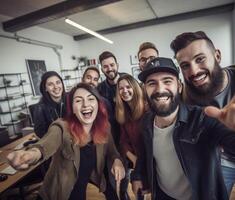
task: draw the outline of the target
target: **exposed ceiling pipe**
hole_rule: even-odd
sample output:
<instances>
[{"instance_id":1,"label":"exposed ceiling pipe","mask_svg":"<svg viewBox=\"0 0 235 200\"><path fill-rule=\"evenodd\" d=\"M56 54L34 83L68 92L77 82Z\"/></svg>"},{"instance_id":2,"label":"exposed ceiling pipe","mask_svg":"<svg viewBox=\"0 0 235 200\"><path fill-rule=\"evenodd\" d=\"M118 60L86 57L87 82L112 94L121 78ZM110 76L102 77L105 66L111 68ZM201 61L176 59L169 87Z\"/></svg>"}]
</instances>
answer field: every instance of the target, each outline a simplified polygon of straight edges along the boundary
<instances>
[{"instance_id":1,"label":"exposed ceiling pipe","mask_svg":"<svg viewBox=\"0 0 235 200\"><path fill-rule=\"evenodd\" d=\"M29 38L23 37L16 34L13 35L15 36L12 36L0 34L0 37L11 39L13 39L19 42L35 45L46 47L54 49L54 48L57 49L61 49L64 47L61 45L59 45L45 42L31 39Z\"/></svg>"},{"instance_id":2,"label":"exposed ceiling pipe","mask_svg":"<svg viewBox=\"0 0 235 200\"><path fill-rule=\"evenodd\" d=\"M18 42L20 42L34 45L41 46L49 48L52 48L58 57L60 70L62 69L62 60L60 52L58 50L63 48L63 46L61 45L54 44L41 41L35 40L28 38L20 36L16 34L13 35L15 36L12 36L0 34L0 38L1 37L9 39L13 39L17 41Z\"/></svg>"},{"instance_id":3,"label":"exposed ceiling pipe","mask_svg":"<svg viewBox=\"0 0 235 200\"><path fill-rule=\"evenodd\" d=\"M59 63L60 72L63 68L63 67L61 55L57 48L53 48L54 51L58 57Z\"/></svg>"},{"instance_id":4,"label":"exposed ceiling pipe","mask_svg":"<svg viewBox=\"0 0 235 200\"><path fill-rule=\"evenodd\" d=\"M54 49L54 48L58 49L62 49L63 47L62 45L58 45L50 43L40 41L31 39L29 38L23 37L16 34L18 33L16 33L14 34L17 41L30 44L41 46L52 48Z\"/></svg>"}]
</instances>

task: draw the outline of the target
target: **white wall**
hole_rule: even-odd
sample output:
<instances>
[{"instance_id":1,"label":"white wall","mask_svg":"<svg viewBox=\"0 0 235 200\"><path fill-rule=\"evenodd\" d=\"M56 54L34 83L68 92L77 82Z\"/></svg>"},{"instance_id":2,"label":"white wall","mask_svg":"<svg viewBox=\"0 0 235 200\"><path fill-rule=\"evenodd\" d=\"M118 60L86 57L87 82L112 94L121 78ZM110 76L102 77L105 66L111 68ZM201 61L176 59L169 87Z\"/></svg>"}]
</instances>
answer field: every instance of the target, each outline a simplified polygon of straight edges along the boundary
<instances>
[{"instance_id":1,"label":"white wall","mask_svg":"<svg viewBox=\"0 0 235 200\"><path fill-rule=\"evenodd\" d=\"M55 52L51 48L34 45L18 42L15 40L0 37L0 61L1 59L0 68L0 73L8 73L25 72L27 71L25 59L44 60L46 64L47 70L51 70L60 71L59 65L59 61L58 57ZM21 36L35 40L39 40L39 41L51 43L63 46L63 49L59 50L61 55L63 68L73 68L77 66L77 61L71 59L72 55L79 56L79 46L78 42L75 42L71 36L70 36L52 31L38 27L32 27L34 28L29 28L19 32L17 34ZM13 34L8 33L0 29L0 34L5 35L13 36Z\"/></svg>"},{"instance_id":2,"label":"white wall","mask_svg":"<svg viewBox=\"0 0 235 200\"><path fill-rule=\"evenodd\" d=\"M90 58L98 58L99 54L104 50L108 50L114 53L119 61L120 70L118 71L122 71L131 73L130 59L129 56L137 53L139 45L143 42L148 41L155 43L160 52L160 56L167 57L173 57L173 53L169 47L170 43L175 37L177 35L183 32L190 31L196 31L201 30L205 31L212 40L217 48L221 49L222 55L222 66L230 65L232 62L232 51L233 47L232 36L232 12L228 13L204 17L197 18L175 22L163 24L142 28L105 35L110 39L114 41L113 46L100 40L95 38L83 40L79 42L82 56L87 56Z\"/></svg>"},{"instance_id":3,"label":"white wall","mask_svg":"<svg viewBox=\"0 0 235 200\"><path fill-rule=\"evenodd\" d=\"M58 57L52 48L45 47L29 44L19 42L15 40L6 38L4 37L0 37L0 73L16 73L27 72L26 59L40 60L44 60L46 64L47 70L54 70L60 73L60 65ZM70 69L74 68L78 65L77 60L72 60L72 56L79 57L79 46L78 42L74 41L73 37L62 34L38 27L33 27L17 33L18 35L35 40L43 42L51 43L64 46L62 50L58 50L61 56L63 68ZM17 87L7 89L8 94L12 94L22 92L21 88ZM11 106L18 105L25 103L23 97L18 99L10 102ZM8 115L1 115L1 123L5 123L11 121L11 115L7 114ZM8 101L2 101L0 105L3 111L9 111ZM26 96L26 101L30 104L35 103L39 100L31 97L33 96ZM7 78L18 83L17 76L8 76ZM13 34L7 33L0 29L0 35L14 36ZM30 85L24 86L24 91L31 93L31 89ZM12 112L12 119L18 119L18 112ZM0 92L0 97L5 97L6 95L5 90L1 89ZM22 124L17 124L15 127L18 132L22 128ZM9 126L8 128L10 136L14 132L12 126ZM0 80L0 85L4 84L2 76ZM27 76L22 79L24 79L29 81Z\"/></svg>"}]
</instances>

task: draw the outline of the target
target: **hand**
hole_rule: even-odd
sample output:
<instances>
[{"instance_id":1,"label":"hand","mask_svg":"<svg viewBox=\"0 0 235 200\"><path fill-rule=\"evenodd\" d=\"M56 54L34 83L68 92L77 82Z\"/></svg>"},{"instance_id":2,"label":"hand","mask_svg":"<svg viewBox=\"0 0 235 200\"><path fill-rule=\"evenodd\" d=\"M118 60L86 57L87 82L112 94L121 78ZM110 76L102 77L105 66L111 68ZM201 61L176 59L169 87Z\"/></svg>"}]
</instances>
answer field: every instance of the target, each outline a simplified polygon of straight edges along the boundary
<instances>
[{"instance_id":1,"label":"hand","mask_svg":"<svg viewBox=\"0 0 235 200\"><path fill-rule=\"evenodd\" d=\"M125 176L125 170L123 165L121 161L122 160L116 159L115 159L113 164L112 167L111 172L114 174L116 182L118 183L116 184L120 184L120 182Z\"/></svg>"},{"instance_id":2,"label":"hand","mask_svg":"<svg viewBox=\"0 0 235 200\"><path fill-rule=\"evenodd\" d=\"M141 189L142 191L143 186L142 181L133 181L132 184L132 189L135 196L137 197L138 190Z\"/></svg>"},{"instance_id":3,"label":"hand","mask_svg":"<svg viewBox=\"0 0 235 200\"><path fill-rule=\"evenodd\" d=\"M130 161L131 161L133 165L133 169L135 169L137 158L137 156L136 156L132 153L129 151L126 153L126 155Z\"/></svg>"},{"instance_id":4,"label":"hand","mask_svg":"<svg viewBox=\"0 0 235 200\"><path fill-rule=\"evenodd\" d=\"M235 130L235 95L228 104L224 107L220 109L213 106L207 106L204 111L208 116L213 117L217 119L229 128L233 130Z\"/></svg>"},{"instance_id":5,"label":"hand","mask_svg":"<svg viewBox=\"0 0 235 200\"><path fill-rule=\"evenodd\" d=\"M31 149L26 151L24 150L15 151L8 154L7 158L9 162L10 165L14 168L18 170L23 170L29 168L29 166L37 161L41 158L41 153L37 148L33 148Z\"/></svg>"}]
</instances>

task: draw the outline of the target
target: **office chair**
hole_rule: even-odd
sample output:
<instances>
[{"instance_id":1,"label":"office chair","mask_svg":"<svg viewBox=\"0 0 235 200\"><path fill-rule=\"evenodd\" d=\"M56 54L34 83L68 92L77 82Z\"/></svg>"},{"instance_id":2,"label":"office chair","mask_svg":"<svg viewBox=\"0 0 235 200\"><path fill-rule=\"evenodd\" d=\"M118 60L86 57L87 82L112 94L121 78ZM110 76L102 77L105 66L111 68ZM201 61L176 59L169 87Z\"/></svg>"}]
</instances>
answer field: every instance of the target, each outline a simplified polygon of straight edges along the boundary
<instances>
[{"instance_id":1,"label":"office chair","mask_svg":"<svg viewBox=\"0 0 235 200\"><path fill-rule=\"evenodd\" d=\"M10 143L11 141L11 139L9 137L8 131L6 127L0 127L0 147L2 147Z\"/></svg>"}]
</instances>

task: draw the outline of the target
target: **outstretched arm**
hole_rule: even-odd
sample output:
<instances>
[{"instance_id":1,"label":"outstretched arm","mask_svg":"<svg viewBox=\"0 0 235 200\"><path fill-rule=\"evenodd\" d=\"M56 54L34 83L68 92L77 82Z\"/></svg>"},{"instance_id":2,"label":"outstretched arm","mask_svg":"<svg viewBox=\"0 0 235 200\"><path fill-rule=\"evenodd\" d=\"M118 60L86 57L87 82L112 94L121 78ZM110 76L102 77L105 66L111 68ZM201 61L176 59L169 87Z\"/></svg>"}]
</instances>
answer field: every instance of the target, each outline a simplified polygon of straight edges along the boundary
<instances>
[{"instance_id":1,"label":"outstretched arm","mask_svg":"<svg viewBox=\"0 0 235 200\"><path fill-rule=\"evenodd\" d=\"M28 169L31 164L35 164L40 159L42 155L39 149L35 148L34 148L27 150L23 150L15 151L9 154L8 154L7 158L9 162L10 165L16 169L19 170Z\"/></svg>"},{"instance_id":2,"label":"outstretched arm","mask_svg":"<svg viewBox=\"0 0 235 200\"><path fill-rule=\"evenodd\" d=\"M204 111L208 116L212 117L217 119L229 128L233 130L235 130L235 95L228 104L224 107L220 109L213 106L207 106Z\"/></svg>"}]
</instances>

